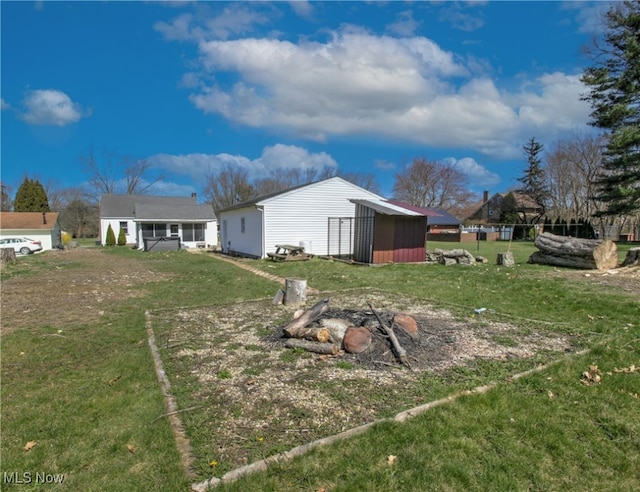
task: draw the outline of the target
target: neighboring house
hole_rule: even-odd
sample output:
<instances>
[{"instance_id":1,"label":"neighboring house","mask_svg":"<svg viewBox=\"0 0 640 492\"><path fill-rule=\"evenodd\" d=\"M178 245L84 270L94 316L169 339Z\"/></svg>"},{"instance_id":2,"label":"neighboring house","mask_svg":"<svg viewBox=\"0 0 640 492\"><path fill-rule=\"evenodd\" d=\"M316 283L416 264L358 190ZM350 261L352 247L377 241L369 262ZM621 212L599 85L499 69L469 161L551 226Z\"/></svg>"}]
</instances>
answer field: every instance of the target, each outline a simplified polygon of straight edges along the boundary
<instances>
[{"instance_id":1,"label":"neighboring house","mask_svg":"<svg viewBox=\"0 0 640 492\"><path fill-rule=\"evenodd\" d=\"M26 237L38 241L42 243L43 250L50 250L54 248L58 248L62 246L60 226L58 222L58 212L0 212L0 238L15 237Z\"/></svg>"},{"instance_id":2,"label":"neighboring house","mask_svg":"<svg viewBox=\"0 0 640 492\"><path fill-rule=\"evenodd\" d=\"M462 225L461 221L443 209L434 207L424 208L408 204L395 199L387 200L391 204L400 206L426 216L428 218L427 225L427 233L454 233L459 231Z\"/></svg>"},{"instance_id":3,"label":"neighboring house","mask_svg":"<svg viewBox=\"0 0 640 492\"><path fill-rule=\"evenodd\" d=\"M221 245L224 252L254 258L265 258L269 252L274 252L278 244L304 245L307 253L318 255L350 255L353 251L353 222L355 215L355 204L349 199L381 199L383 198L337 176L324 180L261 197L226 208L217 211L220 224Z\"/></svg>"},{"instance_id":4,"label":"neighboring house","mask_svg":"<svg viewBox=\"0 0 640 492\"><path fill-rule=\"evenodd\" d=\"M502 213L502 203L505 196L509 193L497 193L490 197L488 191L484 191L483 200L476 205L475 210L465 221L476 224L499 224ZM543 213L543 209L532 199L528 196L524 194L516 192L512 192L515 197L517 205L517 212L522 218L536 216Z\"/></svg>"},{"instance_id":5,"label":"neighboring house","mask_svg":"<svg viewBox=\"0 0 640 492\"><path fill-rule=\"evenodd\" d=\"M427 222L429 211L425 210L421 212L414 210L412 206L380 199L356 199L350 200L356 204L355 221L354 249L353 261L370 264L420 262L424 262L426 257L426 242Z\"/></svg>"},{"instance_id":6,"label":"neighboring house","mask_svg":"<svg viewBox=\"0 0 640 492\"><path fill-rule=\"evenodd\" d=\"M144 248L144 239L164 237L179 238L181 246L189 248L198 247L213 246L217 245L217 225L216 218L211 205L198 204L195 195L188 197L173 197L138 195L122 195L108 194L102 196L100 200L100 243L105 246L108 227L111 226L117 240L120 229L124 230L127 244L132 244L140 248Z\"/></svg>"}]
</instances>

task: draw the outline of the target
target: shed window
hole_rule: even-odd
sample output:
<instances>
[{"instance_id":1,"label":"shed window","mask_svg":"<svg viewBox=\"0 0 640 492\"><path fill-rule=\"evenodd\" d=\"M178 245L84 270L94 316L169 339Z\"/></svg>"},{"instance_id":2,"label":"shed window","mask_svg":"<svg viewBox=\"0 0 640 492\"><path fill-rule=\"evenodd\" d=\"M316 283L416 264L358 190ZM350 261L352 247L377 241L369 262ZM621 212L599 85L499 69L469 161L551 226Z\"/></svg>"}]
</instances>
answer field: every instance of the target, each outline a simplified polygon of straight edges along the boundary
<instances>
[{"instance_id":1,"label":"shed window","mask_svg":"<svg viewBox=\"0 0 640 492\"><path fill-rule=\"evenodd\" d=\"M241 217L241 233L245 233L246 230L245 217Z\"/></svg>"},{"instance_id":2,"label":"shed window","mask_svg":"<svg viewBox=\"0 0 640 492\"><path fill-rule=\"evenodd\" d=\"M126 221L120 221L119 224L120 230L123 230L125 234L128 234L128 222Z\"/></svg>"}]
</instances>

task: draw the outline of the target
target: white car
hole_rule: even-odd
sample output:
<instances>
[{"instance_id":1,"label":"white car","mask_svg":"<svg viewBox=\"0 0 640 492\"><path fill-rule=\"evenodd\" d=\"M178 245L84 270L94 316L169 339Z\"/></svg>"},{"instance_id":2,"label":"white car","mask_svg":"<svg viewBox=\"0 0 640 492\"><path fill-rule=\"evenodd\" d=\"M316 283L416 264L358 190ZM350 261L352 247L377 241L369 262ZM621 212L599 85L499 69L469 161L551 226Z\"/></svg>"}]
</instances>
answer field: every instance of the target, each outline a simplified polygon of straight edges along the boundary
<instances>
[{"instance_id":1,"label":"white car","mask_svg":"<svg viewBox=\"0 0 640 492\"><path fill-rule=\"evenodd\" d=\"M12 247L16 253L20 253L26 255L43 250L42 245L40 241L33 240L29 238L21 237L13 237L11 238L6 238L0 239L0 248L5 248Z\"/></svg>"}]
</instances>

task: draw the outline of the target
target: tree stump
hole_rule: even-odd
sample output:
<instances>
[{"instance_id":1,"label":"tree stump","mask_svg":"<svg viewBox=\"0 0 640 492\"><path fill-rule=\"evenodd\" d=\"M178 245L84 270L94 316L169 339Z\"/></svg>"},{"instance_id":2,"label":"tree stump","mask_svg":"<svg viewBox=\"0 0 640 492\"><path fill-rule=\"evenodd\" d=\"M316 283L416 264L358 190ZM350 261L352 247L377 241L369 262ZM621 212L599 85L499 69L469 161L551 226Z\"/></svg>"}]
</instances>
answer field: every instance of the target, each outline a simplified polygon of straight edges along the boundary
<instances>
[{"instance_id":1,"label":"tree stump","mask_svg":"<svg viewBox=\"0 0 640 492\"><path fill-rule=\"evenodd\" d=\"M0 264L12 263L16 262L16 258L15 251L13 248L0 248Z\"/></svg>"},{"instance_id":2,"label":"tree stump","mask_svg":"<svg viewBox=\"0 0 640 492\"><path fill-rule=\"evenodd\" d=\"M285 282L285 288L284 305L295 305L303 303L306 301L306 295L307 283L306 279L287 278Z\"/></svg>"},{"instance_id":3,"label":"tree stump","mask_svg":"<svg viewBox=\"0 0 640 492\"><path fill-rule=\"evenodd\" d=\"M507 267L514 267L515 265L514 257L512 252L509 252L505 253L498 253L497 258L497 265L501 265Z\"/></svg>"}]
</instances>

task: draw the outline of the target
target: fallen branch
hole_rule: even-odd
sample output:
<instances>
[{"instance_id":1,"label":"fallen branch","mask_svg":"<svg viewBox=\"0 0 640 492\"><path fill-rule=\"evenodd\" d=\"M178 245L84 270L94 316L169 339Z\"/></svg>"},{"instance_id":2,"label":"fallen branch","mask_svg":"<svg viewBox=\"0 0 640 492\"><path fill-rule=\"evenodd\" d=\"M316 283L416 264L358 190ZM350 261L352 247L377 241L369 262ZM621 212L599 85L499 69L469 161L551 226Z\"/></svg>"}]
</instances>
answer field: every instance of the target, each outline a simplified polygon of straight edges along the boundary
<instances>
[{"instance_id":1,"label":"fallen branch","mask_svg":"<svg viewBox=\"0 0 640 492\"><path fill-rule=\"evenodd\" d=\"M329 307L328 304L331 298L327 298L320 301L310 309L306 311L299 317L290 322L284 329L285 335L289 337L296 337L296 334L321 316L324 312L328 311Z\"/></svg>"},{"instance_id":2,"label":"fallen branch","mask_svg":"<svg viewBox=\"0 0 640 492\"><path fill-rule=\"evenodd\" d=\"M403 365L407 367L412 370L411 366L408 361L406 354L406 350L401 346L396 337L392 329L386 325L386 324L378 314L374 308L371 302L367 303L378 321L380 325L389 338L391 342L397 357Z\"/></svg>"}]
</instances>

